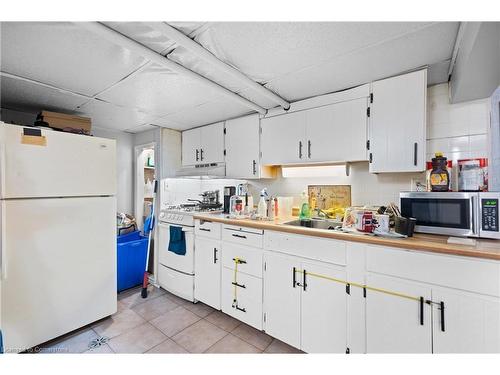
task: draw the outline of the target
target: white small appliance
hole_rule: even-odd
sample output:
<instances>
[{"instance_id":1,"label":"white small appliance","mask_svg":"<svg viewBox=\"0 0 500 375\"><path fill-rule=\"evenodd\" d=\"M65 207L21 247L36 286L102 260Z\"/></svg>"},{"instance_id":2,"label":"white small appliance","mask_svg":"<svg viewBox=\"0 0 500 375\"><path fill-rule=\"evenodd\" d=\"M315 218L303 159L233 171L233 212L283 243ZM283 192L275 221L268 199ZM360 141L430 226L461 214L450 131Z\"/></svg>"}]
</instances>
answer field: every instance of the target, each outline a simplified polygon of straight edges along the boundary
<instances>
[{"instance_id":1,"label":"white small appliance","mask_svg":"<svg viewBox=\"0 0 500 375\"><path fill-rule=\"evenodd\" d=\"M402 216L416 218L415 231L424 233L496 239L500 239L499 207L500 197L500 192L400 192L400 204Z\"/></svg>"},{"instance_id":2,"label":"white small appliance","mask_svg":"<svg viewBox=\"0 0 500 375\"><path fill-rule=\"evenodd\" d=\"M10 352L21 352L117 312L116 283L116 144L114 140L0 123L0 226L1 230L0 325L3 335L4 350Z\"/></svg>"}]
</instances>

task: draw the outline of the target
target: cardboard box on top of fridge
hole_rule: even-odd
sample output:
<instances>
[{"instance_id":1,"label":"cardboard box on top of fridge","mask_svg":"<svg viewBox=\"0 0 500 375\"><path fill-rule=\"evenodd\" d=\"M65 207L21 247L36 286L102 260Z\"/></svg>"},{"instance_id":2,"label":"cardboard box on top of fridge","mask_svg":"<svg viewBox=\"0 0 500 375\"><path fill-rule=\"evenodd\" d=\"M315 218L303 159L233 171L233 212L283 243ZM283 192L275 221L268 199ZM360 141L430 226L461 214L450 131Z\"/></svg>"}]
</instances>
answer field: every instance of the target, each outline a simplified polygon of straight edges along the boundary
<instances>
[{"instance_id":1,"label":"cardboard box on top of fridge","mask_svg":"<svg viewBox=\"0 0 500 375\"><path fill-rule=\"evenodd\" d=\"M37 117L37 119L47 123L49 127L57 129L68 132L85 134L89 135L91 130L91 120L90 118L48 111L42 111Z\"/></svg>"}]
</instances>

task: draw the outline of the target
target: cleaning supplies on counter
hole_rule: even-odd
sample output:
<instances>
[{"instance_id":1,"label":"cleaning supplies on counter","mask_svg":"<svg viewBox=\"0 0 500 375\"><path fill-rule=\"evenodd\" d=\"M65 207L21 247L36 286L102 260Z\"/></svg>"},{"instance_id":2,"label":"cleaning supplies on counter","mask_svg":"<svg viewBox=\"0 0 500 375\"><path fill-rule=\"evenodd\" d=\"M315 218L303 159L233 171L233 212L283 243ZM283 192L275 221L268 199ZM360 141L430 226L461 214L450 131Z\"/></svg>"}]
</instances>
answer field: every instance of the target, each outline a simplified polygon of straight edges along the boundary
<instances>
[{"instance_id":1,"label":"cleaning supplies on counter","mask_svg":"<svg viewBox=\"0 0 500 375\"><path fill-rule=\"evenodd\" d=\"M311 216L308 195L305 189L302 193L301 198L301 207L299 217L300 220L310 220Z\"/></svg>"},{"instance_id":2,"label":"cleaning supplies on counter","mask_svg":"<svg viewBox=\"0 0 500 375\"><path fill-rule=\"evenodd\" d=\"M262 190L260 194L260 198L257 209L257 216L261 219L267 219L267 199L268 195L267 190L266 188L262 189Z\"/></svg>"}]
</instances>

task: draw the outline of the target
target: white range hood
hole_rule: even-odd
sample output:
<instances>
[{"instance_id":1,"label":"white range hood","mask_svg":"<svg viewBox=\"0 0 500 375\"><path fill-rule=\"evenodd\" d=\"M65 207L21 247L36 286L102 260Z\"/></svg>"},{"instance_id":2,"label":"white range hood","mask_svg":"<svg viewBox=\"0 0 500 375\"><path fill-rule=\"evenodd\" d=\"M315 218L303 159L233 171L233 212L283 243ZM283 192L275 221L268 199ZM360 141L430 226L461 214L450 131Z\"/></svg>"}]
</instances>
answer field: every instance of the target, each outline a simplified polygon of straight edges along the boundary
<instances>
[{"instance_id":1,"label":"white range hood","mask_svg":"<svg viewBox=\"0 0 500 375\"><path fill-rule=\"evenodd\" d=\"M195 177L226 177L226 167L225 163L209 163L207 164L199 164L191 166L187 166L183 167L176 172L176 177L184 177L188 176Z\"/></svg>"}]
</instances>

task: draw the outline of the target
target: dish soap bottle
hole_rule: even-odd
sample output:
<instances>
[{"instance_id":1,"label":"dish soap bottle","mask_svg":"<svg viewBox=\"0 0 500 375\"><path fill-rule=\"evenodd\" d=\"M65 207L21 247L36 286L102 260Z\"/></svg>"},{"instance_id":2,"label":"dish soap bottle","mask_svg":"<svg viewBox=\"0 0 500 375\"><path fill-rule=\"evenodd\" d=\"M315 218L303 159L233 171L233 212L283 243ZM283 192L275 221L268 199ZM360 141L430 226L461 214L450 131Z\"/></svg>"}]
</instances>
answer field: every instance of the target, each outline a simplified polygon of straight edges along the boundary
<instances>
[{"instance_id":1,"label":"dish soap bottle","mask_svg":"<svg viewBox=\"0 0 500 375\"><path fill-rule=\"evenodd\" d=\"M449 186L450 182L449 173L447 169L447 158L443 156L442 152L436 152L434 158L432 158L432 169L430 173L430 181L431 191L436 192L444 192L449 191Z\"/></svg>"},{"instance_id":2,"label":"dish soap bottle","mask_svg":"<svg viewBox=\"0 0 500 375\"><path fill-rule=\"evenodd\" d=\"M309 205L308 200L308 196L305 190L302 193L301 198L301 202L302 202L299 216L299 220L310 220L311 216L310 208Z\"/></svg>"},{"instance_id":3,"label":"dish soap bottle","mask_svg":"<svg viewBox=\"0 0 500 375\"><path fill-rule=\"evenodd\" d=\"M261 191L260 196L260 198L257 209L257 216L263 219L267 218L267 205L266 201L267 193L267 189L265 188Z\"/></svg>"}]
</instances>

